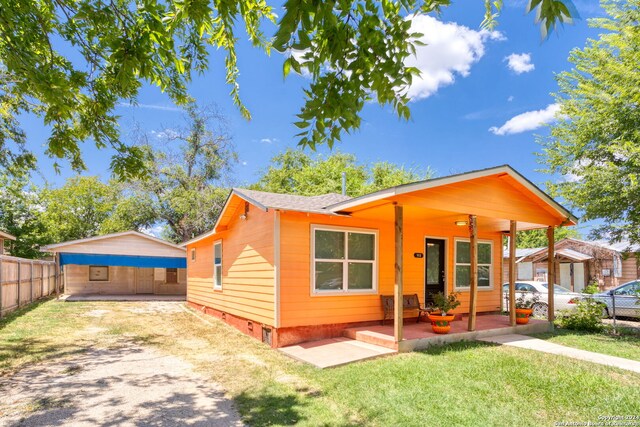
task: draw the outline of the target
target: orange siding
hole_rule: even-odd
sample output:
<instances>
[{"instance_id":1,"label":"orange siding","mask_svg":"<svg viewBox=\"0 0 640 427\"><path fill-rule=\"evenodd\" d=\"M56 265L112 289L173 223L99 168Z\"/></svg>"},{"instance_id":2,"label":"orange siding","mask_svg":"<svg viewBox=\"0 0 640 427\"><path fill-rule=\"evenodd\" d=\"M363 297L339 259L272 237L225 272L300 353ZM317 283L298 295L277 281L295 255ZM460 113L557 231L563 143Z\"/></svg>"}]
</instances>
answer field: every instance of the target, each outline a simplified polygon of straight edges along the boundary
<instances>
[{"instance_id":1,"label":"orange siding","mask_svg":"<svg viewBox=\"0 0 640 427\"><path fill-rule=\"evenodd\" d=\"M244 212L244 203L238 203L227 229L188 246L187 251L187 301L269 325L274 325L274 254L273 249L274 211L264 212L254 206L250 207L247 220L242 220L238 217ZM213 290L213 243L222 239L223 265L222 290ZM191 260L191 251L196 248L196 261Z\"/></svg>"},{"instance_id":2,"label":"orange siding","mask_svg":"<svg viewBox=\"0 0 640 427\"><path fill-rule=\"evenodd\" d=\"M379 294L393 294L394 280L394 226L392 221L393 209L390 205L379 209L380 217L387 221L312 215L291 212L281 213L281 284L280 297L281 326L286 327L381 320L382 314ZM374 229L379 231L378 293L366 295L311 295L311 224L319 224ZM426 218L421 221L404 219L404 294L417 293L422 302L424 295L424 258L414 258L416 252L425 253L425 236L447 239L447 286L450 293L453 289L454 249L454 237L468 238L467 227L432 227ZM478 312L500 310L500 291L502 250L500 233L484 233L480 230L479 239L493 241L493 290L478 290ZM469 291L462 291L460 299L463 303L457 312L468 312Z\"/></svg>"}]
</instances>

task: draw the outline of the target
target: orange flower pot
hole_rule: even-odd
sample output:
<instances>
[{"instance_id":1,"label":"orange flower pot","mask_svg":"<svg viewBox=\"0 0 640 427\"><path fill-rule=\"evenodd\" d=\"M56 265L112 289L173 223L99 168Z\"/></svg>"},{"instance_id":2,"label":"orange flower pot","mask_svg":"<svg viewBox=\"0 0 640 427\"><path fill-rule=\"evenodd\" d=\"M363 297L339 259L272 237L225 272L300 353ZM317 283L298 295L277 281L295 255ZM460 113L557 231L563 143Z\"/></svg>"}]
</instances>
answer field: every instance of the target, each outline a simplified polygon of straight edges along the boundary
<instances>
[{"instance_id":1,"label":"orange flower pot","mask_svg":"<svg viewBox=\"0 0 640 427\"><path fill-rule=\"evenodd\" d=\"M533 311L532 309L528 309L516 308L515 313L516 311L516 323L519 324L526 324L529 322L529 318Z\"/></svg>"},{"instance_id":2,"label":"orange flower pot","mask_svg":"<svg viewBox=\"0 0 640 427\"><path fill-rule=\"evenodd\" d=\"M450 322L454 320L455 316L451 315L429 314L428 316L431 323L433 332L439 334L446 334L451 330Z\"/></svg>"}]
</instances>

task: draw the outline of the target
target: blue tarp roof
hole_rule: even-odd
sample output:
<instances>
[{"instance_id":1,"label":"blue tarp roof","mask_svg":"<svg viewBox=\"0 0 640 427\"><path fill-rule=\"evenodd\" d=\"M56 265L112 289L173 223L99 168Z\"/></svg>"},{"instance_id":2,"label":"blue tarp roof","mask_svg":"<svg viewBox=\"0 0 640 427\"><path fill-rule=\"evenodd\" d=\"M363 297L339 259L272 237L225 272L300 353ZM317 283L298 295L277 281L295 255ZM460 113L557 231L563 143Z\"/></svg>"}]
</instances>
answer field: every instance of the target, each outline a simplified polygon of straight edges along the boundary
<instances>
[{"instance_id":1,"label":"blue tarp roof","mask_svg":"<svg viewBox=\"0 0 640 427\"><path fill-rule=\"evenodd\" d=\"M60 253L60 265L72 264L79 265L121 266L129 267L150 268L186 268L186 257L162 257L123 255L93 254L67 253Z\"/></svg>"}]
</instances>

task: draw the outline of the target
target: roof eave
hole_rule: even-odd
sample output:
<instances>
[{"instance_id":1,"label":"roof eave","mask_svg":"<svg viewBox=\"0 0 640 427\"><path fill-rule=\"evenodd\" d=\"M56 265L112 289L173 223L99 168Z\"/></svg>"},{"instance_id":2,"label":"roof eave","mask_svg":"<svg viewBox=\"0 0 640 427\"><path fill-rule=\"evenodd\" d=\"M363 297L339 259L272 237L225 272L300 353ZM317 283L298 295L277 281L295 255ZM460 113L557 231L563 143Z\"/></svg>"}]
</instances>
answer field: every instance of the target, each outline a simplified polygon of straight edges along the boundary
<instances>
[{"instance_id":1,"label":"roof eave","mask_svg":"<svg viewBox=\"0 0 640 427\"><path fill-rule=\"evenodd\" d=\"M386 198L421 190L427 189L497 174L502 173L507 173L543 200L562 216L566 218L563 224L570 225L576 225L579 219L530 181L510 166L508 164L496 167L443 177L412 183L400 185L342 202L328 206L327 209L333 212L340 212L361 205L381 200Z\"/></svg>"}]
</instances>

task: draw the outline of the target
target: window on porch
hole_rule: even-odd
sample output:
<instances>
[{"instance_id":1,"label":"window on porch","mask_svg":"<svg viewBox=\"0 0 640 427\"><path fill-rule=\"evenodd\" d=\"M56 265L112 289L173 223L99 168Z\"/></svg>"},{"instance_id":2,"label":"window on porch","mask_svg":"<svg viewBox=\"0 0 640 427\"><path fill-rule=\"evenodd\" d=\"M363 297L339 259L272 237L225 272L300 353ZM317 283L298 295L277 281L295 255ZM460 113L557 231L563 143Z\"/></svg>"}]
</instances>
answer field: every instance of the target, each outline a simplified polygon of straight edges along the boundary
<instances>
[{"instance_id":1,"label":"window on porch","mask_svg":"<svg viewBox=\"0 0 640 427\"><path fill-rule=\"evenodd\" d=\"M377 291L377 233L373 231L368 231L332 228L319 228L312 228L313 274L312 292L316 294L337 293L368 293Z\"/></svg>"},{"instance_id":2,"label":"window on porch","mask_svg":"<svg viewBox=\"0 0 640 427\"><path fill-rule=\"evenodd\" d=\"M470 288L471 274L471 267L470 244L469 240L460 239L456 239L455 244L455 288L462 290ZM477 242L478 273L478 289L492 289L493 267L492 258L493 243L489 241Z\"/></svg>"}]
</instances>

